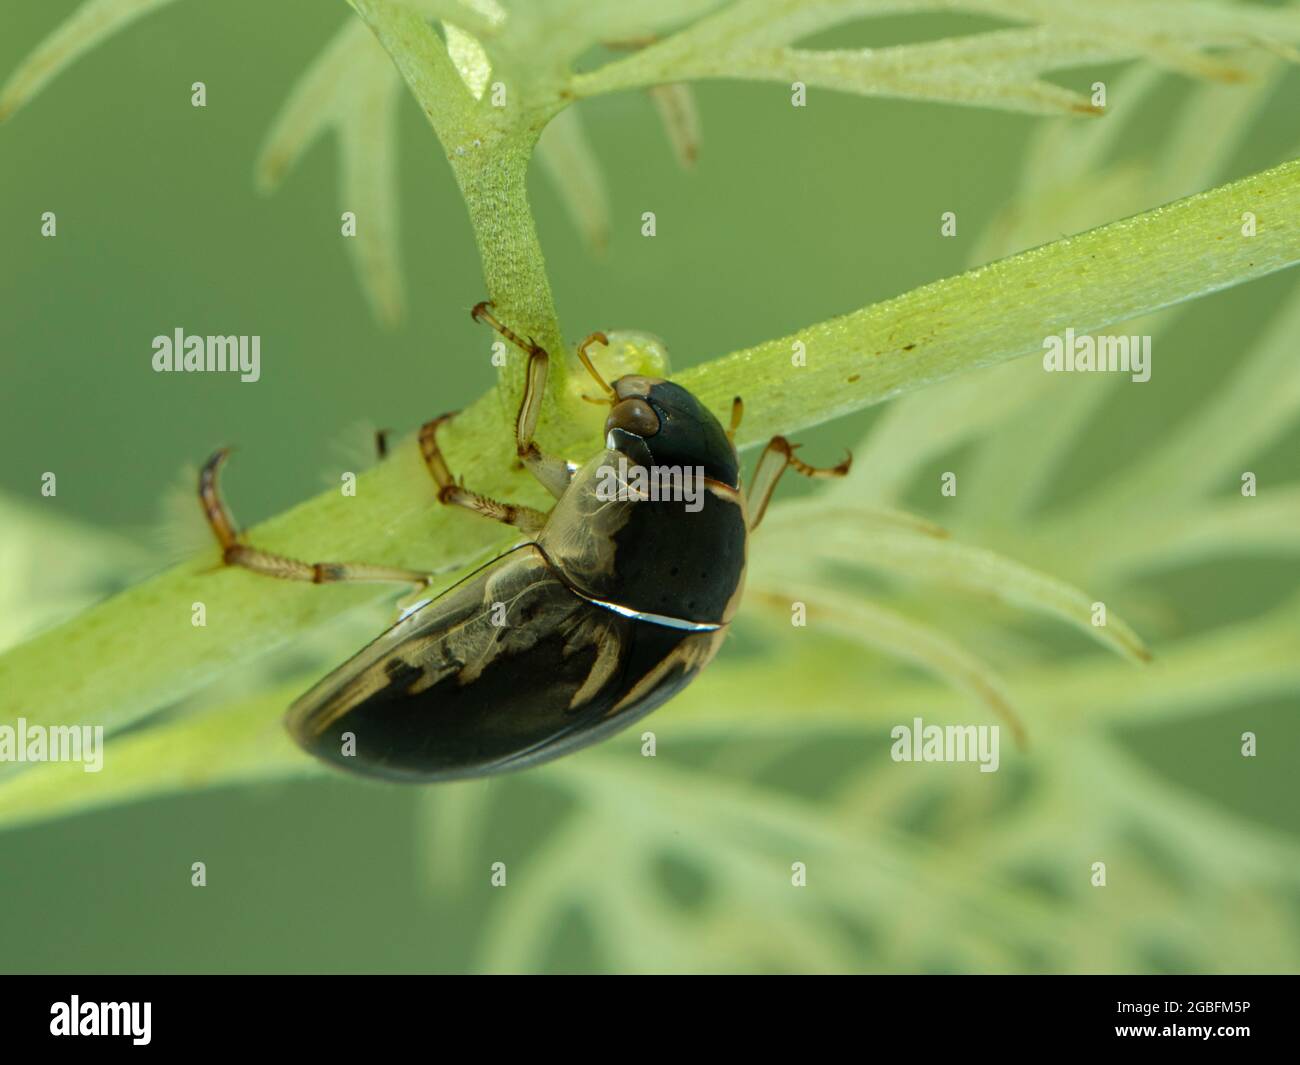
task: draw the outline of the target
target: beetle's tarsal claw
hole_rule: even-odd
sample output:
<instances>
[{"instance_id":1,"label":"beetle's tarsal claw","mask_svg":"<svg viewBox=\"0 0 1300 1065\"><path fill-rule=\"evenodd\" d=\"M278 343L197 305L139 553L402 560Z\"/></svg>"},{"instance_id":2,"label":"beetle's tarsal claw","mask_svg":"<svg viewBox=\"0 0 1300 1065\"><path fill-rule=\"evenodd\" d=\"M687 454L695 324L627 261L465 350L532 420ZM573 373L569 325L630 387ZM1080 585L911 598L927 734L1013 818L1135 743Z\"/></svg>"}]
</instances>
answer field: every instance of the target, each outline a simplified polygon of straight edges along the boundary
<instances>
[{"instance_id":1,"label":"beetle's tarsal claw","mask_svg":"<svg viewBox=\"0 0 1300 1065\"><path fill-rule=\"evenodd\" d=\"M201 477L209 481L215 481L218 472L228 457L231 449L227 447L221 447L210 456L201 471Z\"/></svg>"},{"instance_id":2,"label":"beetle's tarsal claw","mask_svg":"<svg viewBox=\"0 0 1300 1065\"><path fill-rule=\"evenodd\" d=\"M605 394L606 398L605 402L613 403L617 397L615 391L604 379L596 369L587 351L588 347L594 343L599 343L606 347L610 346L606 334L600 331L592 332L578 347L577 352L580 360L590 375L597 383Z\"/></svg>"},{"instance_id":3,"label":"beetle's tarsal claw","mask_svg":"<svg viewBox=\"0 0 1300 1065\"><path fill-rule=\"evenodd\" d=\"M484 300L476 304L471 311L471 317L474 321L478 322L482 321L485 317L489 317L488 313L488 309L494 306L493 302L489 300Z\"/></svg>"}]
</instances>

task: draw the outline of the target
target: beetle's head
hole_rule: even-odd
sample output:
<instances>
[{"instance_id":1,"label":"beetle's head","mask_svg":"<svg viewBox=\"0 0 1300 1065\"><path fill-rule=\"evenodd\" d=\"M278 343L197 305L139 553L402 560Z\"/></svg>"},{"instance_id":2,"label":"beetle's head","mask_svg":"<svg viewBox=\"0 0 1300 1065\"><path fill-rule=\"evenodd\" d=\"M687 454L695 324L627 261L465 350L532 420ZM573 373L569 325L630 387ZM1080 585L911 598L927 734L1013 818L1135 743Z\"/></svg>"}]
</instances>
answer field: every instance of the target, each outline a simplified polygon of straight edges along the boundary
<instances>
[{"instance_id":1,"label":"beetle's head","mask_svg":"<svg viewBox=\"0 0 1300 1065\"><path fill-rule=\"evenodd\" d=\"M628 374L615 381L609 397L611 408L605 424L607 446L641 465L701 467L705 477L738 488L739 463L735 450L717 418L688 391L679 385L662 379Z\"/></svg>"},{"instance_id":2,"label":"beetle's head","mask_svg":"<svg viewBox=\"0 0 1300 1065\"><path fill-rule=\"evenodd\" d=\"M590 359L588 347L598 342L608 349L611 339L602 333L594 333L577 348L578 357L604 394L602 398L582 394L585 400L610 407L605 424L606 446L638 466L701 467L704 477L737 489L739 485L739 461L729 435L711 412L687 390L651 372L624 373L609 385ZM639 334L642 343L659 351L658 364L667 368L659 341ZM626 342L627 333L618 336Z\"/></svg>"}]
</instances>

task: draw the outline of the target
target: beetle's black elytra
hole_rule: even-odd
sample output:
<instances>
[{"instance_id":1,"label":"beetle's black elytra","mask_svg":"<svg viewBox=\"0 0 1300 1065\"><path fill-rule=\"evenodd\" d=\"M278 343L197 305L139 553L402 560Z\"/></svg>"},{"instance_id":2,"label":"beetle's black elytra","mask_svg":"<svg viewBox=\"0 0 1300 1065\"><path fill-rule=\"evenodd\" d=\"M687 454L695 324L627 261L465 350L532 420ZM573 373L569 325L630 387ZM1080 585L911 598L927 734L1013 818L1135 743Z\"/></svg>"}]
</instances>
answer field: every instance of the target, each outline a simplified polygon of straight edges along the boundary
<instances>
[{"instance_id":1,"label":"beetle's black elytra","mask_svg":"<svg viewBox=\"0 0 1300 1065\"><path fill-rule=\"evenodd\" d=\"M588 602L568 588L539 547L524 544L477 571L425 608L399 623L295 703L288 718L292 734L312 753L344 768L358 768L354 757L346 755L345 733L352 732L366 772L398 779L451 779L522 768L592 742L646 714L685 684L706 659L697 644L716 639L719 631L693 633L626 617ZM494 625L493 604L508 602L505 625Z\"/></svg>"},{"instance_id":2,"label":"beetle's black elytra","mask_svg":"<svg viewBox=\"0 0 1300 1065\"><path fill-rule=\"evenodd\" d=\"M843 476L850 462L822 470L799 461L785 438L774 437L760 458L748 496L742 491L734 437L743 409L737 397L729 431L687 390L667 380L630 374L607 385L586 354L591 344L608 340L594 333L577 351L610 402L605 448L579 468L542 452L533 439L548 362L547 352L506 328L480 303L473 314L530 354L516 428L517 456L557 500L548 513L488 499L457 483L441 454L436 430L450 415L425 424L418 437L441 501L517 526L527 539L402 619L293 703L285 722L305 750L340 768L393 780L434 781L486 775L531 766L598 741L647 714L685 686L716 654L740 600L749 534L761 519L780 474L788 467L808 476ZM217 486L224 449L211 458L200 477L200 500L227 563L269 576L320 583L374 579L428 584L428 573L355 563L302 563L240 543ZM673 496L632 492L612 498L600 489L615 468L640 473L672 470L693 493Z\"/></svg>"}]
</instances>

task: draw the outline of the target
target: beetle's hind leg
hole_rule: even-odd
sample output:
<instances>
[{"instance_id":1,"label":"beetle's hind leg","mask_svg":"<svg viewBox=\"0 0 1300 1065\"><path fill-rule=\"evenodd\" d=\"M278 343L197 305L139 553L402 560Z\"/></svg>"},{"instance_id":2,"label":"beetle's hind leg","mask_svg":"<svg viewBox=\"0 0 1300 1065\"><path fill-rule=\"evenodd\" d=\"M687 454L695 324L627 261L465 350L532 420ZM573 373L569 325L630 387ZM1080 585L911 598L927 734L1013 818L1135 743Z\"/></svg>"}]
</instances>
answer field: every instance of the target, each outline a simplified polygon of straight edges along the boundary
<instances>
[{"instance_id":1,"label":"beetle's hind leg","mask_svg":"<svg viewBox=\"0 0 1300 1065\"><path fill-rule=\"evenodd\" d=\"M447 414L422 425L419 434L419 444L426 464L438 487L438 497L441 503L459 506L506 524L514 526L529 534L539 532L545 524L547 515L540 511L520 505L500 502L467 489L454 478L447 465L436 439L439 427L455 415Z\"/></svg>"},{"instance_id":2,"label":"beetle's hind leg","mask_svg":"<svg viewBox=\"0 0 1300 1065\"><path fill-rule=\"evenodd\" d=\"M545 455L535 442L534 436L544 394L549 366L549 354L531 339L525 340L498 320L490 311L491 303L484 301L475 306L471 317L487 324L505 338L529 355L525 379L525 387L517 415L515 431L517 456L523 464L556 499L566 490L575 470L563 459Z\"/></svg>"},{"instance_id":3,"label":"beetle's hind leg","mask_svg":"<svg viewBox=\"0 0 1300 1065\"><path fill-rule=\"evenodd\" d=\"M348 581L408 583L423 587L429 584L434 573L361 563L308 563L264 551L243 543L220 493L219 473L229 454L229 449L223 448L212 455L200 472L198 492L202 508L222 551L223 563L275 578L322 584Z\"/></svg>"},{"instance_id":4,"label":"beetle's hind leg","mask_svg":"<svg viewBox=\"0 0 1300 1065\"><path fill-rule=\"evenodd\" d=\"M795 456L794 451L799 445L790 443L784 436L775 436L770 441L760 457L756 467L752 484L747 493L750 532L757 528L764 515L778 481L787 468L792 468L803 476L814 478L845 476L849 471L852 459L851 455L834 467L813 467Z\"/></svg>"}]
</instances>

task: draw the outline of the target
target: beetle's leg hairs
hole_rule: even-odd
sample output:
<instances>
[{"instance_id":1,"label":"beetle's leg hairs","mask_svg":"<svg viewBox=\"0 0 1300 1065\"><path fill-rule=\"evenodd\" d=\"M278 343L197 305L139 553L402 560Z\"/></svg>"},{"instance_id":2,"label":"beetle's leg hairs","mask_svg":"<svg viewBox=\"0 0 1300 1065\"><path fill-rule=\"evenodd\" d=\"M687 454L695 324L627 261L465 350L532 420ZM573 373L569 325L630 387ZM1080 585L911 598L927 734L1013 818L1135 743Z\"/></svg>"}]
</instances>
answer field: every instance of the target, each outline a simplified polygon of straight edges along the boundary
<instances>
[{"instance_id":1,"label":"beetle's leg hairs","mask_svg":"<svg viewBox=\"0 0 1300 1065\"><path fill-rule=\"evenodd\" d=\"M546 456L535 442L534 436L545 390L549 366L549 355L545 350L530 339L525 341L502 323L489 311L491 301L484 301L474 307L472 313L473 320L484 322L529 355L524 390L516 420L516 447L518 459L554 497L559 498L567 488L575 470L563 459Z\"/></svg>"},{"instance_id":2,"label":"beetle's leg hairs","mask_svg":"<svg viewBox=\"0 0 1300 1065\"><path fill-rule=\"evenodd\" d=\"M241 567L256 573L280 579L302 581L319 584L342 582L381 582L408 583L423 587L429 584L435 573L362 563L308 563L264 551L240 542L240 535L222 499L219 486L219 473L229 454L229 448L221 448L211 456L200 473L198 494L203 511L222 551L223 564Z\"/></svg>"},{"instance_id":3,"label":"beetle's leg hairs","mask_svg":"<svg viewBox=\"0 0 1300 1065\"><path fill-rule=\"evenodd\" d=\"M419 444L426 464L438 487L438 500L445 504L459 506L506 524L514 526L529 534L540 532L548 515L535 509L519 505L500 502L476 493L459 484L450 472L436 439L438 428L454 416L454 412L439 417L423 425L419 432Z\"/></svg>"},{"instance_id":4,"label":"beetle's leg hairs","mask_svg":"<svg viewBox=\"0 0 1300 1065\"><path fill-rule=\"evenodd\" d=\"M749 528L751 532L757 528L764 515L780 477L788 467L809 478L842 477L848 473L852 462L851 454L835 467L814 467L801 461L793 453L800 445L790 443L784 436L775 436L770 441L758 460L752 484L747 494L747 502L749 510Z\"/></svg>"}]
</instances>

